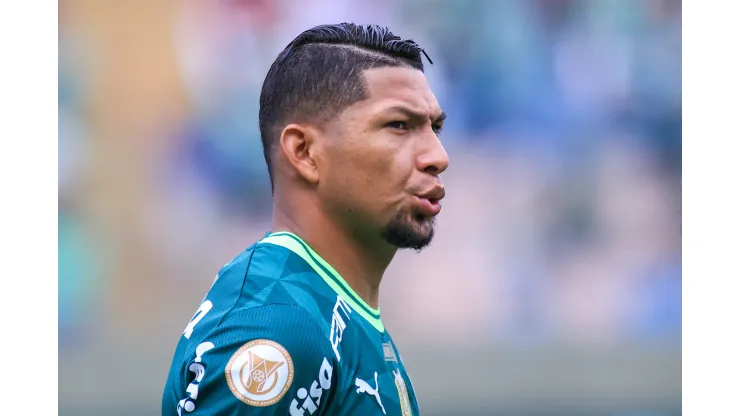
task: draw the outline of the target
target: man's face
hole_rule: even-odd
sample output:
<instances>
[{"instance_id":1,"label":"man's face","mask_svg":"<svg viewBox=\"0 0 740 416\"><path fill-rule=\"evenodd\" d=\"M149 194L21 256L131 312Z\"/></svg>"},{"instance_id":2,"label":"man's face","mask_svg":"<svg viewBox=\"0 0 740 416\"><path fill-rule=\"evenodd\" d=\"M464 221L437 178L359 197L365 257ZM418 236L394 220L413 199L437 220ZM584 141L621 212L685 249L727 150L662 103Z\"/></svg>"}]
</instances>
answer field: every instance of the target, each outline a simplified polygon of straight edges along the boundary
<instances>
[{"instance_id":1,"label":"man's face","mask_svg":"<svg viewBox=\"0 0 740 416\"><path fill-rule=\"evenodd\" d=\"M369 98L352 105L327 126L322 155L319 190L323 203L357 235L380 235L395 247L421 249L430 243L434 232L434 218L441 208L439 201L445 194L438 176L448 167L449 159L437 135L444 115L422 72L411 68L385 67L366 71L365 77Z\"/></svg>"}]
</instances>

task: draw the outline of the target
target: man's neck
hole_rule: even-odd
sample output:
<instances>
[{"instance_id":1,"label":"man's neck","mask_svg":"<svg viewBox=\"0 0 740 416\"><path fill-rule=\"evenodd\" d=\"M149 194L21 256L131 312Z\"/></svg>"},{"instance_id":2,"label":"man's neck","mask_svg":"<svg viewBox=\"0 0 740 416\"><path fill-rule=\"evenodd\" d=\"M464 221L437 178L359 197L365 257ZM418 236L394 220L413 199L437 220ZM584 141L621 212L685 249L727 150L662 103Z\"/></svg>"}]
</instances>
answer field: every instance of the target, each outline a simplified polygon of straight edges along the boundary
<instances>
[{"instance_id":1,"label":"man's neck","mask_svg":"<svg viewBox=\"0 0 740 416\"><path fill-rule=\"evenodd\" d=\"M361 298L372 308L378 308L379 287L384 273L394 256L397 250L387 244L376 243L375 246L352 236L348 232L335 222L331 221L314 206L301 205L300 210L292 210L284 205L281 210L276 203L272 227L273 232L286 231L294 233L302 239L338 272L355 292Z\"/></svg>"}]
</instances>

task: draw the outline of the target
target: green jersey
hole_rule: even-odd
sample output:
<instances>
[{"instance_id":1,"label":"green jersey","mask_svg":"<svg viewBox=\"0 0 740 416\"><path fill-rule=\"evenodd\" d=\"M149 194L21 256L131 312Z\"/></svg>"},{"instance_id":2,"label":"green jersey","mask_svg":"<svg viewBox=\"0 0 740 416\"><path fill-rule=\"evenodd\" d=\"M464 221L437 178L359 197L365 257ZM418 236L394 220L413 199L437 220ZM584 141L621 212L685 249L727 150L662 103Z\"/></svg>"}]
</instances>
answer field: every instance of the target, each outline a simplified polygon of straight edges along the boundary
<instances>
[{"instance_id":1,"label":"green jersey","mask_svg":"<svg viewBox=\"0 0 740 416\"><path fill-rule=\"evenodd\" d=\"M415 394L395 344L381 322L379 311L370 307L356 294L336 271L295 234L281 232L270 234L246 250L220 270L209 292L186 328L177 346L162 399L162 415L317 415L380 415L397 416L420 415Z\"/></svg>"}]
</instances>

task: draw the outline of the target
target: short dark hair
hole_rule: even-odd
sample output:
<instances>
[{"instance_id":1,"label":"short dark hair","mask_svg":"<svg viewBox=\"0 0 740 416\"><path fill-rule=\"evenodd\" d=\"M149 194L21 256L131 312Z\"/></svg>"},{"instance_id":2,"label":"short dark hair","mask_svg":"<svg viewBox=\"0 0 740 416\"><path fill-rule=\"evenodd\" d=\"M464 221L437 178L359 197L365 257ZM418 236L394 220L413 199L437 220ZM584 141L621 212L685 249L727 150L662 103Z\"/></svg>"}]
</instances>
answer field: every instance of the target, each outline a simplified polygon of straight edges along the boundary
<instances>
[{"instance_id":1,"label":"short dark hair","mask_svg":"<svg viewBox=\"0 0 740 416\"><path fill-rule=\"evenodd\" d=\"M425 51L413 40L404 40L390 32L388 28L375 25L359 25L351 23L317 26L305 31L295 38L278 56L267 73L260 96L259 125L263 149L272 188L274 193L274 181L271 155L273 144L286 124L300 121L325 122L352 104L367 98L367 92L362 73L370 68L408 66L424 72L424 67L421 57L422 52L431 61Z\"/></svg>"}]
</instances>

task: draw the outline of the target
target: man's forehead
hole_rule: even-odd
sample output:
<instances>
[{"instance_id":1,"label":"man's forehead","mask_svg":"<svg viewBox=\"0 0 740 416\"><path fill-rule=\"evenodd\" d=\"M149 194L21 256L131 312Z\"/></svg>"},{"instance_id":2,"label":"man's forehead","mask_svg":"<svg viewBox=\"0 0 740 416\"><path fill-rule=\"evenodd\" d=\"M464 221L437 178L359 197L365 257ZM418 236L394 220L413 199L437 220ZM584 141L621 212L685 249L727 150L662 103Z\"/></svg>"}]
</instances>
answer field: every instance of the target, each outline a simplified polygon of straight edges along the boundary
<instances>
[{"instance_id":1,"label":"man's forehead","mask_svg":"<svg viewBox=\"0 0 740 416\"><path fill-rule=\"evenodd\" d=\"M441 111L439 104L429 86L427 79L421 71L412 68L398 67L384 67L365 71L365 79L368 97L363 104L373 112L387 111L395 107L403 106L420 113L429 113L433 116L438 115Z\"/></svg>"}]
</instances>

